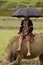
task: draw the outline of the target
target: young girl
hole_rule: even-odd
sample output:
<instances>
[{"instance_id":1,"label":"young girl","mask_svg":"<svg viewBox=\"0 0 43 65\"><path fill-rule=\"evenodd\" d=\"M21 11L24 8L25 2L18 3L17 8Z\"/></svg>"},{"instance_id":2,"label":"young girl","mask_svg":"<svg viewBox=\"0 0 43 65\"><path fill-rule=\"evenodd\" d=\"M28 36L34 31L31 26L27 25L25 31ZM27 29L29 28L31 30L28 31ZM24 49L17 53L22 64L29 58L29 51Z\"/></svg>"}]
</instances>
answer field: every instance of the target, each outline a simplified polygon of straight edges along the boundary
<instances>
[{"instance_id":1,"label":"young girl","mask_svg":"<svg viewBox=\"0 0 43 65\"><path fill-rule=\"evenodd\" d=\"M21 23L19 34L19 46L17 51L20 51L21 49L22 42L24 35L27 41L27 47L28 51L27 56L30 56L31 55L30 50L30 41L29 43L27 36L28 38L28 34L29 35L32 33L33 29L33 25L32 21L27 17L29 16L25 16L23 21Z\"/></svg>"}]
</instances>

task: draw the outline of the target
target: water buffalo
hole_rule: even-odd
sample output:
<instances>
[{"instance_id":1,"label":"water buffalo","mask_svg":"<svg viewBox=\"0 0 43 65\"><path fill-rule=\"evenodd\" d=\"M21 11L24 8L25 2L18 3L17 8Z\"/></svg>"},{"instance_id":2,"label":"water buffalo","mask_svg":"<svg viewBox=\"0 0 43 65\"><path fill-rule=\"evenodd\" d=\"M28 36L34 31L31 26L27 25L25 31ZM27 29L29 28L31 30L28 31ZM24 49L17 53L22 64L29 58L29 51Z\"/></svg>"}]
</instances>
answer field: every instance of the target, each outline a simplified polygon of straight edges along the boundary
<instances>
[{"instance_id":1,"label":"water buffalo","mask_svg":"<svg viewBox=\"0 0 43 65\"><path fill-rule=\"evenodd\" d=\"M17 36L13 37L10 41L4 54L4 57L0 65L20 65L22 59L31 59L35 58L39 56L40 61L40 65L43 65L43 34L36 34L34 38L34 43L30 43L31 54L28 58L27 56L27 52L26 41L24 38L23 43L21 50L22 51L18 53L17 51L18 47L18 38L20 37Z\"/></svg>"}]
</instances>

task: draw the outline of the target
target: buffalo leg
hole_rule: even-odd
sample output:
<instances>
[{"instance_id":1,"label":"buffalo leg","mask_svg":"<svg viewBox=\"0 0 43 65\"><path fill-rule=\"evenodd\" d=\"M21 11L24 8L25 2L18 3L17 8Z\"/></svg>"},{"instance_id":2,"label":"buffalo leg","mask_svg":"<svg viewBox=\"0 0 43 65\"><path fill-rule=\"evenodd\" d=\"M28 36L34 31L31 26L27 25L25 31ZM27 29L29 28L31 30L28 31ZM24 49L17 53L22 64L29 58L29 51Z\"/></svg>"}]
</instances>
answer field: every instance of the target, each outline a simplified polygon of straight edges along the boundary
<instances>
[{"instance_id":1,"label":"buffalo leg","mask_svg":"<svg viewBox=\"0 0 43 65\"><path fill-rule=\"evenodd\" d=\"M17 59L9 64L7 65L20 65L21 63L21 59L22 61L23 55L22 54L18 54L17 57Z\"/></svg>"},{"instance_id":2,"label":"buffalo leg","mask_svg":"<svg viewBox=\"0 0 43 65\"><path fill-rule=\"evenodd\" d=\"M40 65L43 65L43 55L42 53L39 57L40 61Z\"/></svg>"}]
</instances>

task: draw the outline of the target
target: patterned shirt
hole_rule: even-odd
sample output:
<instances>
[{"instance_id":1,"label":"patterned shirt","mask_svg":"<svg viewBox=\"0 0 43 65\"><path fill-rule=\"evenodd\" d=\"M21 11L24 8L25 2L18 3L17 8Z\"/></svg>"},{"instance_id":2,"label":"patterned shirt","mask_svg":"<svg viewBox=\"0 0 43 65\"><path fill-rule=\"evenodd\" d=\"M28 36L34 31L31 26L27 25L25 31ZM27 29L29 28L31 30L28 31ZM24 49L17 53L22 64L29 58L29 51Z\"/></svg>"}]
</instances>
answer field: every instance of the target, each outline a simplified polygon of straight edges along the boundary
<instances>
[{"instance_id":1,"label":"patterned shirt","mask_svg":"<svg viewBox=\"0 0 43 65\"><path fill-rule=\"evenodd\" d=\"M28 30L28 34L32 32L33 30L33 24L31 20L29 19L28 21L22 20L20 28L19 33L21 33L23 28L25 27L23 26L27 26L30 27L30 30Z\"/></svg>"}]
</instances>

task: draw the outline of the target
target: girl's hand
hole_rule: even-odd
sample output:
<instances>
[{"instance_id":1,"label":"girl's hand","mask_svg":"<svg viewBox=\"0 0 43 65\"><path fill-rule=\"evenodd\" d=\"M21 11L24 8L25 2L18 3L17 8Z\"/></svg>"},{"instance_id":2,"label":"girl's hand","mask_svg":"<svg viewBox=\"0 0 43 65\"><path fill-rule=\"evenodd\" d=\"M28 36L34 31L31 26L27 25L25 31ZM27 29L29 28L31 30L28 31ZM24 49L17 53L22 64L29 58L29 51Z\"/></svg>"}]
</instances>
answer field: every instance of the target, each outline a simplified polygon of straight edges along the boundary
<instances>
[{"instance_id":1,"label":"girl's hand","mask_svg":"<svg viewBox=\"0 0 43 65\"><path fill-rule=\"evenodd\" d=\"M22 31L21 34L20 32L18 36L23 36L23 35Z\"/></svg>"}]
</instances>

